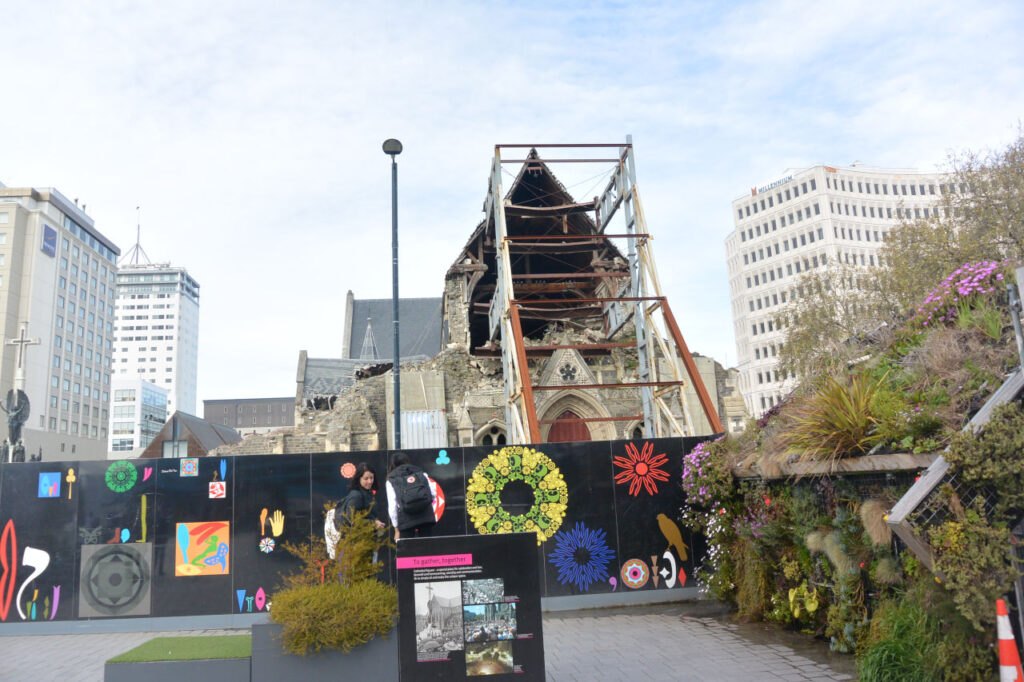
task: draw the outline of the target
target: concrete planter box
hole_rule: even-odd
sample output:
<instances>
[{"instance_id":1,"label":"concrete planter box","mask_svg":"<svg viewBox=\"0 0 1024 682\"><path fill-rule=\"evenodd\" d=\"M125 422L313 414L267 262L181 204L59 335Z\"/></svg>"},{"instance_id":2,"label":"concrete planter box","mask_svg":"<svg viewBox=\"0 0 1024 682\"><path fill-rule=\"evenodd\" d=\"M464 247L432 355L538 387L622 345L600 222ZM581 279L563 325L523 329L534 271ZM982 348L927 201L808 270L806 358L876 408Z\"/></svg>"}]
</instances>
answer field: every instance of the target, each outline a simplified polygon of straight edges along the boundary
<instances>
[{"instance_id":1,"label":"concrete planter box","mask_svg":"<svg viewBox=\"0 0 1024 682\"><path fill-rule=\"evenodd\" d=\"M279 682L283 680L300 680L310 682L345 680L397 682L399 678L398 647L397 629L393 629L386 639L378 637L346 654L336 650L326 650L306 656L299 656L283 652L280 641L282 626L274 623L252 625L251 681L256 682Z\"/></svg>"},{"instance_id":2,"label":"concrete planter box","mask_svg":"<svg viewBox=\"0 0 1024 682\"><path fill-rule=\"evenodd\" d=\"M116 663L106 663L104 670L104 682L138 682L142 680L149 682L180 682L184 680L201 680L208 679L220 682L248 682L250 678L250 658L235 658L231 659L210 659L179 661L167 661Z\"/></svg>"}]
</instances>

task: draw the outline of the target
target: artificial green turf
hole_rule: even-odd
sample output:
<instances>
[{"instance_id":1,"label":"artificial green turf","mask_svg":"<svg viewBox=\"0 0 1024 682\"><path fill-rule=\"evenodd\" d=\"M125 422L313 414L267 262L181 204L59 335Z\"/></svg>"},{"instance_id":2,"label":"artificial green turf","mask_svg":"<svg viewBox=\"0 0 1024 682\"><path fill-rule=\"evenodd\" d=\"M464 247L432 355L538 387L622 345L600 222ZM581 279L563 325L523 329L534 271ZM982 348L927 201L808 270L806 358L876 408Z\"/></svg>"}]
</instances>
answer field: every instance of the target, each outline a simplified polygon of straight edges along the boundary
<instances>
[{"instance_id":1,"label":"artificial green turf","mask_svg":"<svg viewBox=\"0 0 1024 682\"><path fill-rule=\"evenodd\" d=\"M251 657L251 635L223 635L212 636L157 637L113 658L108 661L113 663L158 661L242 658Z\"/></svg>"}]
</instances>

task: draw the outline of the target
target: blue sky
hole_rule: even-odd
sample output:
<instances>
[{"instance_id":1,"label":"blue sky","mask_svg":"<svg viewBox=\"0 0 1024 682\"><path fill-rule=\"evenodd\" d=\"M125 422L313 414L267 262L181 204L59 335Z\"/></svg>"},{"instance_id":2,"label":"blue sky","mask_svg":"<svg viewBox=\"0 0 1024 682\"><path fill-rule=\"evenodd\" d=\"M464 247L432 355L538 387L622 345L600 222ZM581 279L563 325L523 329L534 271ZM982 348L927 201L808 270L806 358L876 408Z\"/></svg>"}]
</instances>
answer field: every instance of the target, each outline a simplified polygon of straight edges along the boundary
<instances>
[{"instance_id":1,"label":"blue sky","mask_svg":"<svg viewBox=\"0 0 1024 682\"><path fill-rule=\"evenodd\" d=\"M380 142L395 136L406 145L400 161L401 289L406 296L440 296L444 274L480 217L495 142L618 142L633 134L639 184L664 286L691 350L733 363L735 355L723 243L732 226L730 203L753 185L768 183L790 167L854 162L929 170L942 166L950 151L997 149L1016 137L1024 106L1024 5L1018 2L774 2L743 3L333 2L14 3L3 12L8 29L0 43L4 100L0 107L0 183L53 187L86 203L98 229L127 251L135 241L136 205L141 205L142 245L152 259L186 266L201 284L199 399L292 395L298 350L320 358L340 355L345 291L364 298L390 296L390 174ZM573 189L591 197L595 172L555 167Z\"/></svg>"}]
</instances>

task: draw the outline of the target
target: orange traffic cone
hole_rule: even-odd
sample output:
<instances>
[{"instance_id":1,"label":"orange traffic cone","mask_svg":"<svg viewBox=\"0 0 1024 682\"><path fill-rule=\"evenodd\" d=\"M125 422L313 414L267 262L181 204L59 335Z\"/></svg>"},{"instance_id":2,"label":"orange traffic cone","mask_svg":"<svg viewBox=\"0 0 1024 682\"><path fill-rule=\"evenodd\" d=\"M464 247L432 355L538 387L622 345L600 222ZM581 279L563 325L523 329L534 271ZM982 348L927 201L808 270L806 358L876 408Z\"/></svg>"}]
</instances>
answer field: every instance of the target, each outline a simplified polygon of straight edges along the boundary
<instances>
[{"instance_id":1,"label":"orange traffic cone","mask_svg":"<svg viewBox=\"0 0 1024 682\"><path fill-rule=\"evenodd\" d=\"M996 599L1000 677L1000 682L1024 682L1024 672L1009 619L1006 605L1003 599Z\"/></svg>"}]
</instances>

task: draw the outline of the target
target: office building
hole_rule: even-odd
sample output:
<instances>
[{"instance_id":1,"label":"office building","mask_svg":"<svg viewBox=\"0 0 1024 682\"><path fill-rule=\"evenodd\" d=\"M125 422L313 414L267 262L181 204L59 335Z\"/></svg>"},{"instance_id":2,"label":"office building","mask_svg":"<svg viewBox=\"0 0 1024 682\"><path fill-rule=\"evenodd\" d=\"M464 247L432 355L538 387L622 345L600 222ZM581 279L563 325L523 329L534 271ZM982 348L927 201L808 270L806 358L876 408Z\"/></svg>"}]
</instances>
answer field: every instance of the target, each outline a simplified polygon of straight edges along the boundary
<instances>
[{"instance_id":1,"label":"office building","mask_svg":"<svg viewBox=\"0 0 1024 682\"><path fill-rule=\"evenodd\" d=\"M115 459L130 457L137 457L163 427L168 415L167 407L168 393L166 389L138 377L125 377L115 376L111 382L112 392L110 433L108 447L108 456Z\"/></svg>"},{"instance_id":2,"label":"office building","mask_svg":"<svg viewBox=\"0 0 1024 682\"><path fill-rule=\"evenodd\" d=\"M0 380L0 401L16 386L23 389L29 400L29 413L21 434L28 457L41 455L43 460L80 459L103 459L106 454L109 414L116 264L120 249L98 231L83 206L52 188L11 188L0 185ZM0 439L9 437L5 429Z\"/></svg>"},{"instance_id":3,"label":"office building","mask_svg":"<svg viewBox=\"0 0 1024 682\"><path fill-rule=\"evenodd\" d=\"M955 186L946 175L911 170L878 168L855 164L849 167L816 166L785 172L782 177L752 190L732 203L735 230L725 239L730 293L740 375L740 388L750 413L758 417L780 401L793 386L794 380L780 375L777 355L784 342L784 331L777 328L776 319L793 296L799 277L809 271L843 262L868 268L880 265L879 252L886 236L903 221L925 219L937 215L943 194L964 190Z\"/></svg>"},{"instance_id":4,"label":"office building","mask_svg":"<svg viewBox=\"0 0 1024 682\"><path fill-rule=\"evenodd\" d=\"M115 312L114 375L119 378L140 378L167 390L167 415L179 411L195 415L197 403L199 300L199 285L184 268L165 264L141 263L137 262L122 262L117 277L117 299ZM133 251L137 254L141 252L137 244Z\"/></svg>"}]
</instances>

